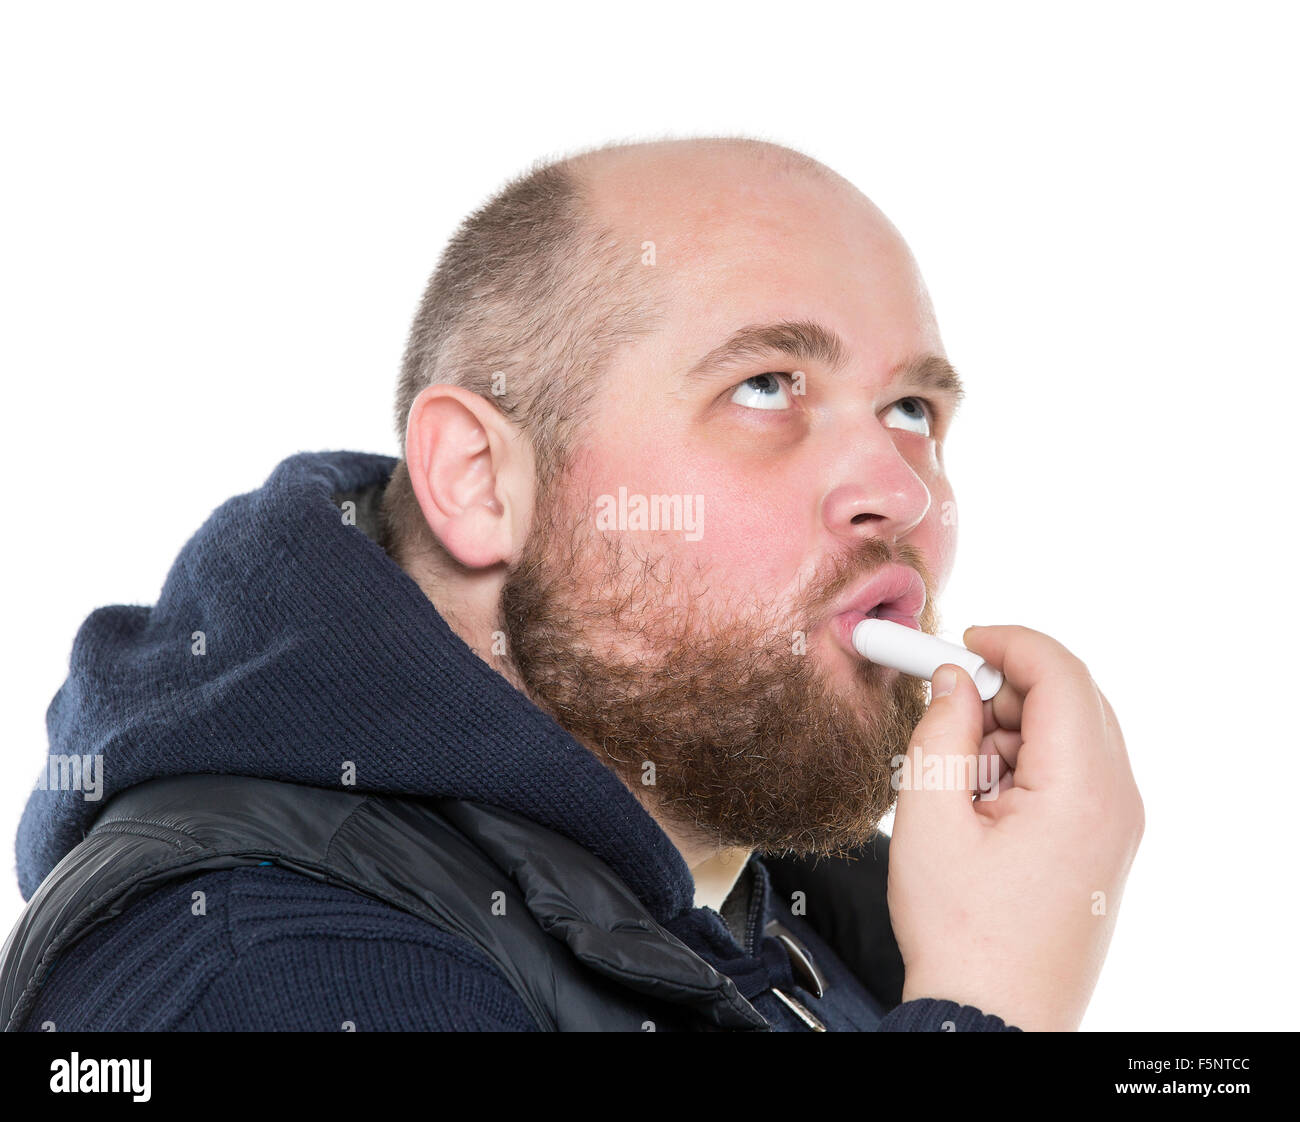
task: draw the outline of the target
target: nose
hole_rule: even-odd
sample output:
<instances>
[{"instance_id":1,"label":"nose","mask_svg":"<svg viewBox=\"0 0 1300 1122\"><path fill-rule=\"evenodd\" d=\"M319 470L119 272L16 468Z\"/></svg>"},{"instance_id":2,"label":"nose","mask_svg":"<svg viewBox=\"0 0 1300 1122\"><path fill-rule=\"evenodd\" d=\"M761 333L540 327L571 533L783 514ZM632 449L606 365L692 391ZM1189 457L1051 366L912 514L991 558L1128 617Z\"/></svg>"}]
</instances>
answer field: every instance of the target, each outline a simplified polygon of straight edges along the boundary
<instances>
[{"instance_id":1,"label":"nose","mask_svg":"<svg viewBox=\"0 0 1300 1122\"><path fill-rule=\"evenodd\" d=\"M822 517L825 525L835 536L848 542L857 542L870 537L901 540L922 522L931 505L931 494L923 481L902 457L892 441L885 440L882 447L873 450L855 464L853 479L841 483L828 492L822 503Z\"/></svg>"}]
</instances>

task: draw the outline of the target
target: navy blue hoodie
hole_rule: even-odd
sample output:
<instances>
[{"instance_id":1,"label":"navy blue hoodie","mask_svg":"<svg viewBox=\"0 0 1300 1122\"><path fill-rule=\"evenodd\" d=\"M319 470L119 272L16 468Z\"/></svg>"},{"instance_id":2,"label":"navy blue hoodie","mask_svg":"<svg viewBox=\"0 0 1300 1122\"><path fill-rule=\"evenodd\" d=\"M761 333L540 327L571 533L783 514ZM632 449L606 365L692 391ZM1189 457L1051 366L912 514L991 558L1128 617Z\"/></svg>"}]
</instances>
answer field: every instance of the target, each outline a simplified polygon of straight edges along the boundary
<instances>
[{"instance_id":1,"label":"navy blue hoodie","mask_svg":"<svg viewBox=\"0 0 1300 1122\"><path fill-rule=\"evenodd\" d=\"M101 791L38 783L24 812L17 838L18 880L25 899L83 835L112 794L154 777L191 773L239 774L339 789L346 762L355 768L355 790L387 794L461 797L513 810L578 842L613 868L659 921L737 984L776 1030L806 1028L770 991L792 986L787 961L764 936L693 904L693 880L677 849L612 771L472 652L366 530L346 500L365 505L396 465L392 457L340 452L296 455L280 463L262 488L221 505L182 549L154 606L112 606L91 613L75 638L68 677L47 711L50 754L76 754L102 768ZM491 962L473 945L369 897L269 865L205 872L157 890L75 944L54 966L27 1027L53 1023L59 1030L298 1029L534 1029L529 1014ZM887 1009L867 991L810 928L783 914L781 922L798 928L829 984L816 1012L830 1029L1004 1029L1002 1020L951 1002L927 999ZM777 906L763 863L755 856L737 887L743 915L775 919Z\"/></svg>"}]
</instances>

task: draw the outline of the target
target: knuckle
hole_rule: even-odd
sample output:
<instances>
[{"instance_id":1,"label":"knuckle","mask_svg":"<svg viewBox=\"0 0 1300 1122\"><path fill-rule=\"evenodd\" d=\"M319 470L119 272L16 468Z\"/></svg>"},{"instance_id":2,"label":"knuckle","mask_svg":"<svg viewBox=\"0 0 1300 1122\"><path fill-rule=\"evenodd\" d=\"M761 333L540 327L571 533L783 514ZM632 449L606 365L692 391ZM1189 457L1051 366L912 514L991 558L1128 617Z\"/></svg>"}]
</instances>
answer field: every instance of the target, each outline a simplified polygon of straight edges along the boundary
<instances>
[{"instance_id":1,"label":"knuckle","mask_svg":"<svg viewBox=\"0 0 1300 1122\"><path fill-rule=\"evenodd\" d=\"M1092 677L1088 667L1084 661L1061 642L1049 635L1029 628L1015 627L1017 633L1008 646L1022 642L1028 651L1040 665L1056 672L1079 677L1090 681Z\"/></svg>"}]
</instances>

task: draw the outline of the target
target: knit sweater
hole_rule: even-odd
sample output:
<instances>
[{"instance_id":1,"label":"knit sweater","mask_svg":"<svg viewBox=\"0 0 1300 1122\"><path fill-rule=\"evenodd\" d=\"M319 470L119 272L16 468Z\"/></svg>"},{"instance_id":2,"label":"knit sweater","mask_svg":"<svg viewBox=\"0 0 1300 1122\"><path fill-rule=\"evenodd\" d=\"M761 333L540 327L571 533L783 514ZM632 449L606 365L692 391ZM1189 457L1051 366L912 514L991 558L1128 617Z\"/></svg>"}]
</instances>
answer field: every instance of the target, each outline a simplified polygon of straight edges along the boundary
<instances>
[{"instance_id":1,"label":"knit sweater","mask_svg":"<svg viewBox=\"0 0 1300 1122\"><path fill-rule=\"evenodd\" d=\"M414 582L376 543L368 515L396 462L389 457L340 452L295 455L279 465L262 488L221 505L182 549L154 607L114 606L93 612L76 635L68 678L46 713L51 756L22 816L17 843L19 884L25 898L82 836L110 795L153 777L192 773L235 774L385 794L461 797L513 810L576 841L609 865L664 927L730 978L776 1030L807 1030L772 990L797 991L786 957L761 928L782 910L757 855L724 910L753 921L731 926L713 909L694 907L691 873L671 841L611 770L467 647ZM26 1028L81 1029L356 1029L531 1030L537 1026L497 969L476 946L377 900L271 866L205 872L158 889L86 935L54 964ZM781 913L809 949L828 983L822 999L806 998L829 1029L1003 1030L1000 1018L937 999L884 1008L806 923ZM100 792L52 781L52 760L73 755L103 771Z\"/></svg>"}]
</instances>

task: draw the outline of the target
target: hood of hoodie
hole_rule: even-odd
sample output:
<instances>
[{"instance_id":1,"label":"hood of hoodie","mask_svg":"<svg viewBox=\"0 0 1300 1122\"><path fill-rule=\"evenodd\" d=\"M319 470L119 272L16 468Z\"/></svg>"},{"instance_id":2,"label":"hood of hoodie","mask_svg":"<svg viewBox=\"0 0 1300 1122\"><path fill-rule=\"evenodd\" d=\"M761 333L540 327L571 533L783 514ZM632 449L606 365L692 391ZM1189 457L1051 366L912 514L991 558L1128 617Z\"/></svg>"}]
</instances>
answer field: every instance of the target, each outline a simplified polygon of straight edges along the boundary
<instances>
[{"instance_id":1,"label":"hood of hoodie","mask_svg":"<svg viewBox=\"0 0 1300 1122\"><path fill-rule=\"evenodd\" d=\"M386 794L456 797L508 808L573 839L610 865L662 923L693 907L693 878L672 842L612 771L468 648L415 583L368 534L366 512L372 510L397 461L391 457L351 452L298 454L280 463L261 488L223 503L187 543L173 564L156 605L101 607L86 619L75 638L68 678L48 708L49 759L25 808L17 836L17 874L24 899L80 840L112 794L152 778L189 773L238 774L337 789L353 776L352 790ZM58 759L75 756L97 769L98 789L58 782Z\"/></svg>"}]
</instances>

